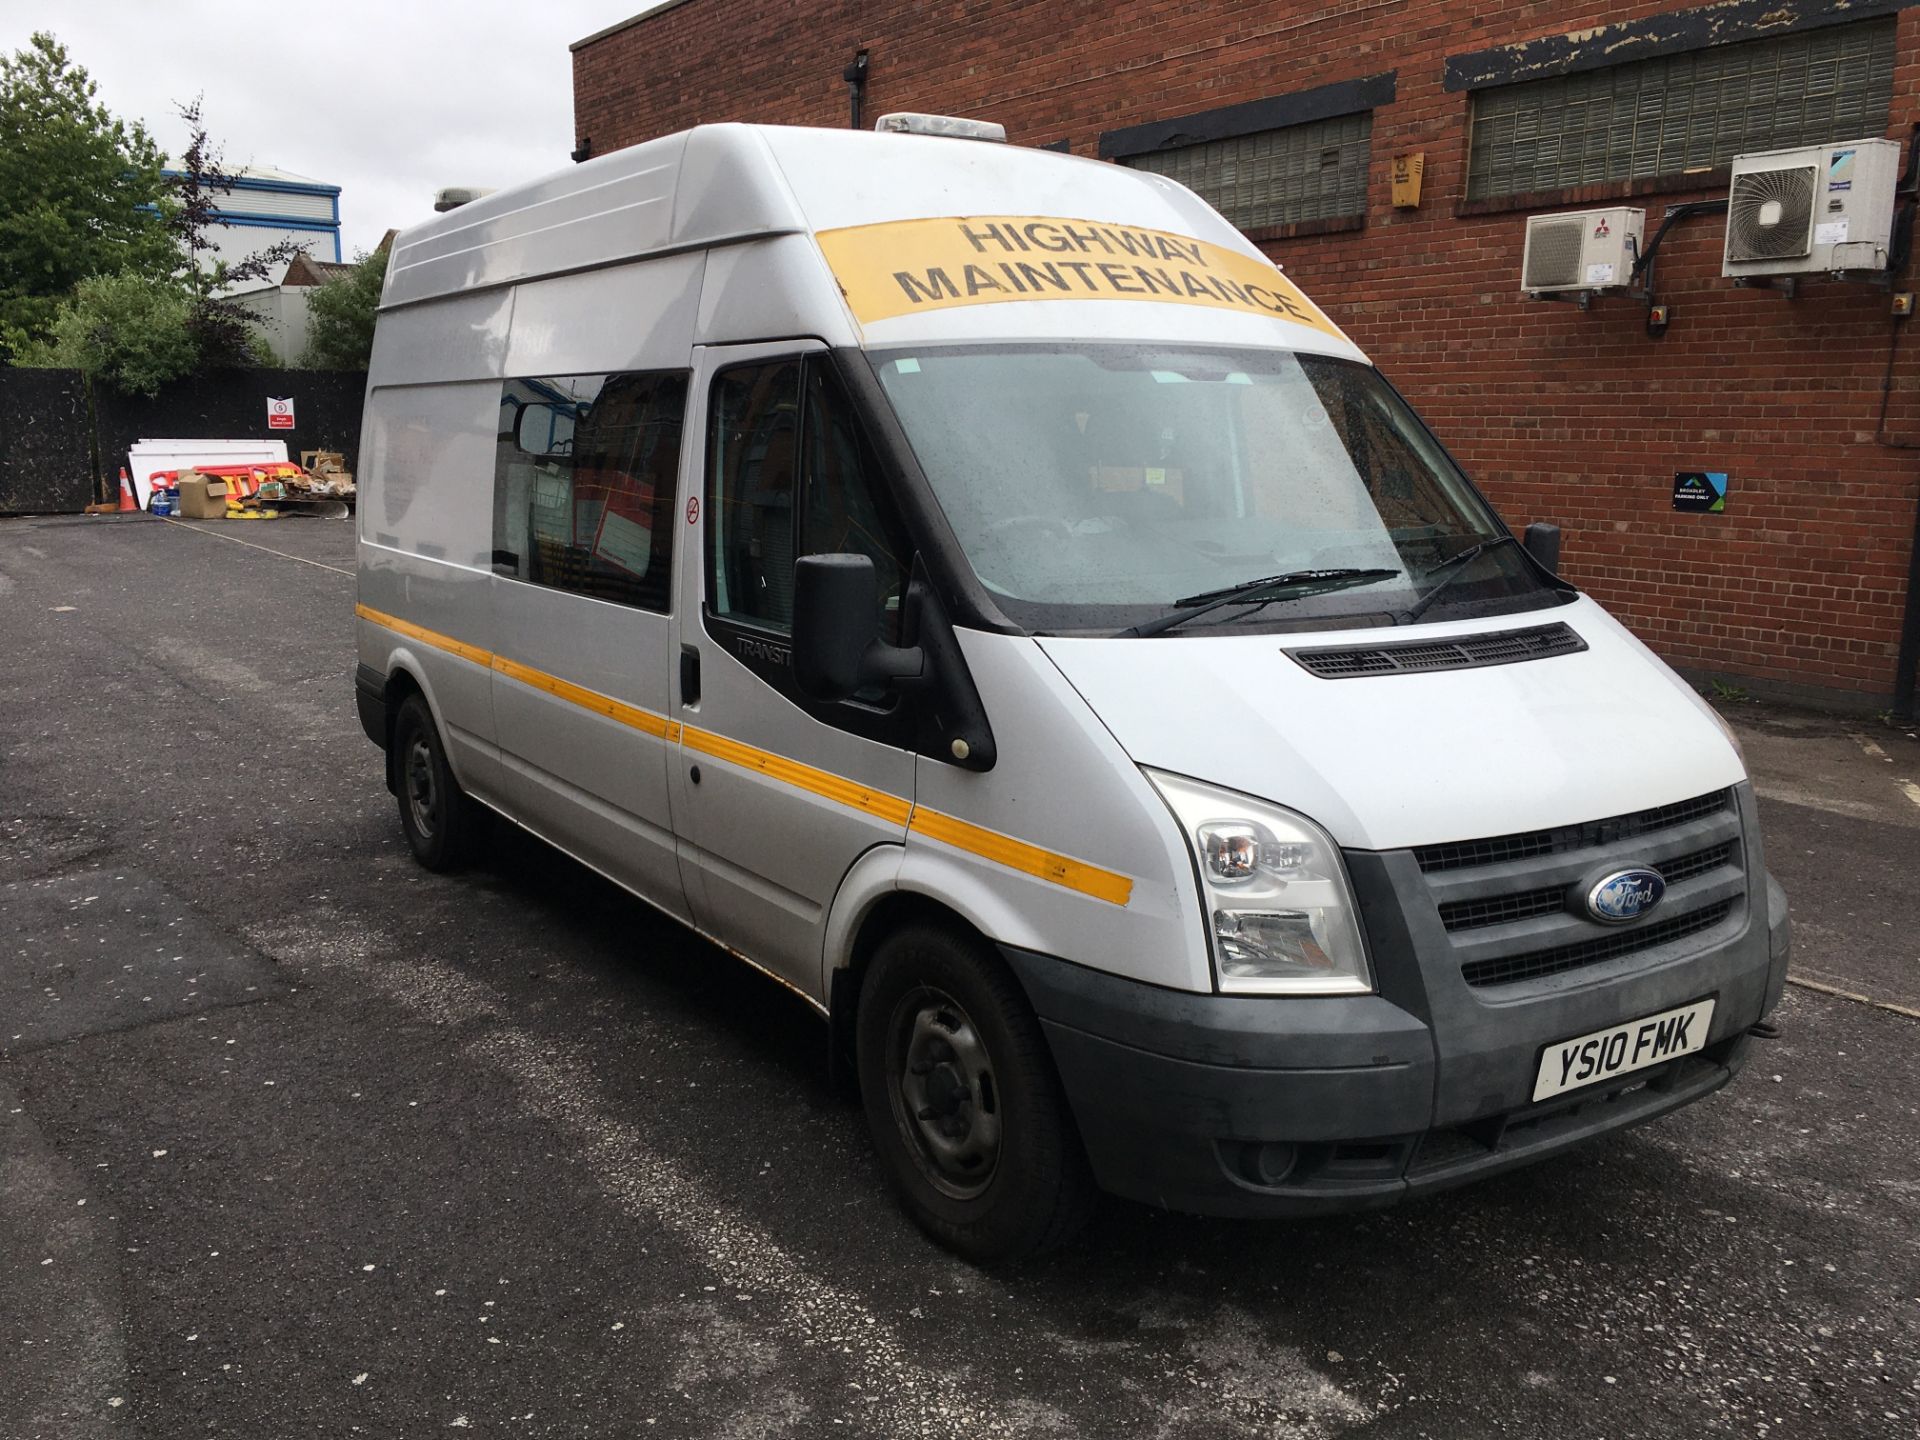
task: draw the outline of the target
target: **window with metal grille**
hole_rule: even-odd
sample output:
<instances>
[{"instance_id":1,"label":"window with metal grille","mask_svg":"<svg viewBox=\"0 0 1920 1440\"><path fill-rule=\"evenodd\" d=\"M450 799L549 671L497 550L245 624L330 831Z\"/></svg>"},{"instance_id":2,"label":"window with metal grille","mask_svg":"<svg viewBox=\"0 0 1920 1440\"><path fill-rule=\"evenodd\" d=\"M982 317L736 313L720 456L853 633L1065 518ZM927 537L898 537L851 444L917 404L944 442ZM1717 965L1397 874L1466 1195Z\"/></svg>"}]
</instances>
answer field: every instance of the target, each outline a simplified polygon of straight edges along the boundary
<instances>
[{"instance_id":1,"label":"window with metal grille","mask_svg":"<svg viewBox=\"0 0 1920 1440\"><path fill-rule=\"evenodd\" d=\"M1724 167L1735 155L1882 134L1888 125L1895 51L1895 19L1889 17L1696 50L1477 91L1473 96L1467 197L1469 201Z\"/></svg>"},{"instance_id":2,"label":"window with metal grille","mask_svg":"<svg viewBox=\"0 0 1920 1440\"><path fill-rule=\"evenodd\" d=\"M1168 176L1195 191L1242 231L1257 231L1307 221L1365 216L1372 113L1367 111L1235 137L1124 157L1124 164Z\"/></svg>"}]
</instances>

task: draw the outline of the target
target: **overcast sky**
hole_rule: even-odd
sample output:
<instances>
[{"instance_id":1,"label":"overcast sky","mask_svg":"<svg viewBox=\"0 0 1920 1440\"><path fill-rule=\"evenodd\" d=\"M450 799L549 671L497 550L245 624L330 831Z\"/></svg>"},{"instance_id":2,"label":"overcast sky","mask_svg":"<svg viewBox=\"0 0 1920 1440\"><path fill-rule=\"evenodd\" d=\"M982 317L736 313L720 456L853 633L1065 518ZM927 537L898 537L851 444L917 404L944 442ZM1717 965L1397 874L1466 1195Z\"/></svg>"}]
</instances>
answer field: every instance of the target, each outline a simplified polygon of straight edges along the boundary
<instances>
[{"instance_id":1,"label":"overcast sky","mask_svg":"<svg viewBox=\"0 0 1920 1440\"><path fill-rule=\"evenodd\" d=\"M654 6L655 0L332 0L297 7L235 0L0 0L0 51L14 52L38 29L51 30L98 83L100 100L122 118L142 120L174 160L186 139L173 105L201 93L207 131L225 150L226 168L265 164L341 187L342 245L347 258L372 247L388 227L403 228L431 214L432 194L445 185L503 186L566 166L574 144L569 43Z\"/></svg>"}]
</instances>

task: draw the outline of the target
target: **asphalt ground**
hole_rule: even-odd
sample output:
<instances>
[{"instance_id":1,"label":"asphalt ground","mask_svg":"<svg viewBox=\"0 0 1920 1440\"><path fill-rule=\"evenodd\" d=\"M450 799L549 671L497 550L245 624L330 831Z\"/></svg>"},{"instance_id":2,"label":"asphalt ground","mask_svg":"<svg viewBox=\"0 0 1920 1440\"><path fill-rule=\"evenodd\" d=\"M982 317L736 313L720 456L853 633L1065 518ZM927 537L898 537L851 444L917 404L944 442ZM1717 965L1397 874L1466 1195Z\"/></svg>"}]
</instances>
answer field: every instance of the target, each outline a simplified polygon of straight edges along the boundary
<instances>
[{"instance_id":1,"label":"asphalt ground","mask_svg":"<svg viewBox=\"0 0 1920 1440\"><path fill-rule=\"evenodd\" d=\"M580 1436L1912 1436L1920 1430L1920 1018L1920 825L1920 743L1897 730L1730 705L1756 772L1771 863L1793 896L1799 979L1742 1078L1714 1099L1542 1166L1371 1216L1281 1225L1196 1220L1113 1202L1065 1254L1009 1273L976 1272L928 1245L885 1196L855 1101L828 1083L821 1022L777 987L534 841L506 832L480 869L443 879L414 866L351 702L351 530L338 521L168 523L132 517L0 521L0 1357L0 1438L486 1434Z\"/></svg>"}]
</instances>

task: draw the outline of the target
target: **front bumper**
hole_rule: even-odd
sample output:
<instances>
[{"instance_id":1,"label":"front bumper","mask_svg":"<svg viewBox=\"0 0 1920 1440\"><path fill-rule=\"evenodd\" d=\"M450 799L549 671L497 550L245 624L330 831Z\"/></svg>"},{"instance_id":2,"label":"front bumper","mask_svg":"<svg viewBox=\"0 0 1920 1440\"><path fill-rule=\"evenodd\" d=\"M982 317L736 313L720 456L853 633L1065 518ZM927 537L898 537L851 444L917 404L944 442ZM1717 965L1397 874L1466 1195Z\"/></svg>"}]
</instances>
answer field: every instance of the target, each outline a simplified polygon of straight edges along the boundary
<instances>
[{"instance_id":1,"label":"front bumper","mask_svg":"<svg viewBox=\"0 0 1920 1440\"><path fill-rule=\"evenodd\" d=\"M1300 1216L1384 1206L1413 1194L1461 1184L1551 1156L1599 1135L1661 1116L1725 1086L1747 1059L1750 1029L1779 999L1789 952L1784 897L1768 877L1712 931L1583 969L1492 990L1465 985L1446 937L1425 928L1432 906L1387 904L1384 896L1415 893L1419 878L1389 873L1408 856L1349 857L1382 992L1365 997L1265 998L1172 992L1030 952L1001 947L1035 1006L1098 1182L1111 1193L1173 1210L1228 1215ZM1709 997L1717 1002L1704 1049L1537 1104L1530 1098L1539 1057L1547 1044ZM1765 877L1756 843L1750 852L1757 877Z\"/></svg>"},{"instance_id":2,"label":"front bumper","mask_svg":"<svg viewBox=\"0 0 1920 1440\"><path fill-rule=\"evenodd\" d=\"M1099 1185L1111 1193L1171 1210L1238 1216L1302 1216L1387 1206L1413 1193L1446 1188L1542 1159L1601 1134L1655 1118L1723 1087L1745 1062L1748 1026L1759 1017L1759 985L1751 986L1751 1004L1716 1007L1716 1027L1706 1050L1553 1101L1484 1115L1466 1124L1435 1127L1436 1051L1426 1025L1379 997L1294 1001L1196 995L1157 989L1028 952L1001 947L1034 1002Z\"/></svg>"}]
</instances>

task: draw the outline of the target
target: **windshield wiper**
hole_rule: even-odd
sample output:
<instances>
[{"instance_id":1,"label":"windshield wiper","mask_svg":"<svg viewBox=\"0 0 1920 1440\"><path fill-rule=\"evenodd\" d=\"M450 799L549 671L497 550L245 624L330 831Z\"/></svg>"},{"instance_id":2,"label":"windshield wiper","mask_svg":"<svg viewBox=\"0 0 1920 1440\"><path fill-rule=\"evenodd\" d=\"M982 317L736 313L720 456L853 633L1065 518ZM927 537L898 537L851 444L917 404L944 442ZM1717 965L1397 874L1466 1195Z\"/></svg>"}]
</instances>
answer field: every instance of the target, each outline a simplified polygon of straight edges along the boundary
<instances>
[{"instance_id":1,"label":"windshield wiper","mask_svg":"<svg viewBox=\"0 0 1920 1440\"><path fill-rule=\"evenodd\" d=\"M1328 569L1305 569L1251 580L1175 600L1173 612L1116 632L1114 638L1141 637L1157 634L1189 622L1226 605L1236 603L1265 604L1284 599L1296 599L1377 580L1397 577L1401 572L1395 569L1345 567Z\"/></svg>"},{"instance_id":2,"label":"windshield wiper","mask_svg":"<svg viewBox=\"0 0 1920 1440\"><path fill-rule=\"evenodd\" d=\"M1438 597L1463 571L1463 567L1476 557L1502 545L1520 543L1510 534L1502 534L1471 545L1429 569L1420 579L1429 579L1444 572L1452 572L1423 593L1412 606L1398 616L1398 623L1405 624L1414 622L1433 604Z\"/></svg>"}]
</instances>

